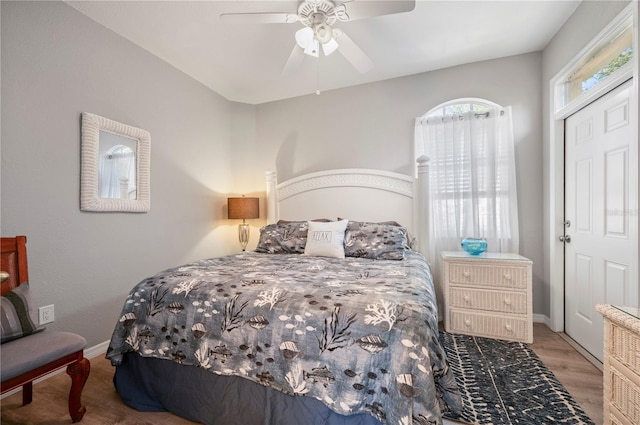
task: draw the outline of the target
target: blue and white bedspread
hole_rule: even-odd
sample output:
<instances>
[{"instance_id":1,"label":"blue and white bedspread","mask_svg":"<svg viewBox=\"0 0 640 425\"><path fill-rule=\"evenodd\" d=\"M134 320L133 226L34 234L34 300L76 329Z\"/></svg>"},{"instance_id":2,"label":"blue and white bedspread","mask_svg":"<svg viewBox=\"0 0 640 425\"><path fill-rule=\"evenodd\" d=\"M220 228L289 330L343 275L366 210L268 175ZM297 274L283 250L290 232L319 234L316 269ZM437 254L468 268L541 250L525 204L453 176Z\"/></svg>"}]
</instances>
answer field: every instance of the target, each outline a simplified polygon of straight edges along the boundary
<instances>
[{"instance_id":1,"label":"blue and white bedspread","mask_svg":"<svg viewBox=\"0 0 640 425\"><path fill-rule=\"evenodd\" d=\"M204 260L164 271L139 283L128 295L106 356L115 366L121 362L123 353L133 351L142 356L166 359L186 365L193 365L221 375L236 375L293 395L315 397L340 414L369 413L384 424L403 425L440 424L443 411L460 412L462 405L455 379L438 339L435 293L428 264L422 255L410 250L403 261L312 257L303 255L246 253Z\"/></svg>"}]
</instances>

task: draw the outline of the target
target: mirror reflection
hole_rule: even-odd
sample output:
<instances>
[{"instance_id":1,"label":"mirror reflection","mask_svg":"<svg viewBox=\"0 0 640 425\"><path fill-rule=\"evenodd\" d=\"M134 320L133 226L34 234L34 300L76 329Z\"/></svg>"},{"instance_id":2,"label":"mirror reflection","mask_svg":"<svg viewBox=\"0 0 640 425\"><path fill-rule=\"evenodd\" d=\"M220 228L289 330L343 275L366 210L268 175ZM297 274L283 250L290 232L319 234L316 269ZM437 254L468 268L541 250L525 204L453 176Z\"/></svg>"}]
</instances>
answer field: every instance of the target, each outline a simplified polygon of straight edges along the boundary
<instances>
[{"instance_id":1,"label":"mirror reflection","mask_svg":"<svg viewBox=\"0 0 640 425\"><path fill-rule=\"evenodd\" d=\"M137 199L136 190L136 140L126 137L101 130L99 133L99 198L127 199L132 200Z\"/></svg>"},{"instance_id":2,"label":"mirror reflection","mask_svg":"<svg viewBox=\"0 0 640 425\"><path fill-rule=\"evenodd\" d=\"M83 112L81 127L81 168L80 207L81 211L106 212L147 212L150 208L150 133L145 130L127 125L92 113Z\"/></svg>"}]
</instances>

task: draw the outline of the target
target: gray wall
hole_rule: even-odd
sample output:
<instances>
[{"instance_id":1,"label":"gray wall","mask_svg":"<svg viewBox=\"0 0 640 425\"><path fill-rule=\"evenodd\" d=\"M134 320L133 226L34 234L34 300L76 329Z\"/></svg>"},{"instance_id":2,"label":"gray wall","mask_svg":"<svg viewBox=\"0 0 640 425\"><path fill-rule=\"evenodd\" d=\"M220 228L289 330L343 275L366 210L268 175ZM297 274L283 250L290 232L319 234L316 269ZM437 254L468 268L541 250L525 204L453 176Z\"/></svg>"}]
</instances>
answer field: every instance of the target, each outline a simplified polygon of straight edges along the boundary
<instances>
[{"instance_id":1,"label":"gray wall","mask_svg":"<svg viewBox=\"0 0 640 425\"><path fill-rule=\"evenodd\" d=\"M1 2L2 69L1 198L1 232L3 236L28 235L29 279L38 305L54 304L56 321L48 328L75 331L83 335L91 346L108 339L129 289L144 277L166 268L196 259L226 254L239 250L235 225L227 222L224 208L231 185L231 141L235 137L231 122L233 104L154 56L85 17L62 2ZM79 208L80 166L80 113L86 111L147 130L151 133L151 211L143 214L81 212Z\"/></svg>"},{"instance_id":2,"label":"gray wall","mask_svg":"<svg viewBox=\"0 0 640 425\"><path fill-rule=\"evenodd\" d=\"M531 53L507 58L476 63L375 83L264 104L257 105L256 141L253 147L260 162L255 162L243 172L256 174L276 166L279 179L287 179L304 173L333 168L376 168L408 174L413 172L413 142L414 120L439 104L452 99L470 97L482 98L513 108L520 221L521 253L534 261L534 313L544 312L548 307L542 304L543 296L542 204L542 118L541 53Z\"/></svg>"},{"instance_id":3,"label":"gray wall","mask_svg":"<svg viewBox=\"0 0 640 425\"><path fill-rule=\"evenodd\" d=\"M550 205L549 200L555 190L550 185L549 177L550 171L550 151L555 150L559 156L563 151L563 146L550 146L550 87L549 83L586 45L628 5L629 1L583 1L570 18L544 49L542 56L542 106L543 128L543 200L544 204L543 241L545 248L555 241L555 233L560 234L561 229L554 233L554 240L550 241L550 226L558 227L558 223L550 223ZM550 298L551 286L549 249L545 249L543 277L544 285L542 295L541 304L544 308L540 313L550 316ZM563 197L555 197L555 205L563 206ZM563 284L562 281L554 284Z\"/></svg>"},{"instance_id":4,"label":"gray wall","mask_svg":"<svg viewBox=\"0 0 640 425\"><path fill-rule=\"evenodd\" d=\"M328 168L351 167L376 168L411 174L413 167L412 151L414 118L443 102L460 97L478 97L513 106L521 234L521 253L534 261L534 313L549 315L549 280L545 268L543 237L544 166L543 141L548 142L548 80L625 5L606 2L584 2L543 53L533 53L468 65L260 105L245 105L228 101L152 55L78 13L64 3L1 2L2 17L1 184L0 226L2 235L28 234L30 277L37 305L56 304L56 322L48 327L76 331L86 337L90 346L108 339L127 292L139 280L162 269L196 259L238 251L236 223L229 223L224 210L227 195L243 193L264 196L264 170L277 170L281 179ZM144 214L86 213L79 210L80 113L86 111L148 130L152 135L151 162L151 212ZM260 220L255 221L250 246L255 246Z\"/></svg>"}]
</instances>

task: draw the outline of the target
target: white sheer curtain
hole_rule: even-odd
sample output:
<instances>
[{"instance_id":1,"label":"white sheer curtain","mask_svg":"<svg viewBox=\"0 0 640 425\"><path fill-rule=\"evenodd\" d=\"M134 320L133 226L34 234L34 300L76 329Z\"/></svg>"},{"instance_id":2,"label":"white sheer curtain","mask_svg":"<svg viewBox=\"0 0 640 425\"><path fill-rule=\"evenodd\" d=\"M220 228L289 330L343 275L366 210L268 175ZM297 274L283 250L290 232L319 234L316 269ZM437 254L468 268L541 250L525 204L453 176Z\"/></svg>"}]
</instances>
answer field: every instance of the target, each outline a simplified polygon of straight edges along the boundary
<instances>
[{"instance_id":1,"label":"white sheer curtain","mask_svg":"<svg viewBox=\"0 0 640 425\"><path fill-rule=\"evenodd\" d=\"M429 189L431 221L430 226L429 256L436 281L439 277L439 252L449 250L459 250L461 240L468 237L486 238L489 251L519 253L518 219L513 131L512 126L511 109L487 105L482 113L467 112L450 116L435 116L428 114L415 120L415 156L427 155L430 159ZM442 291L438 290L439 299L442 300Z\"/></svg>"},{"instance_id":2,"label":"white sheer curtain","mask_svg":"<svg viewBox=\"0 0 640 425\"><path fill-rule=\"evenodd\" d=\"M132 149L122 145L117 145L100 158L100 169L99 196L102 198L116 198L129 199L131 192L135 194L136 178L135 174L136 170L135 158L135 154ZM123 182L126 189L126 193L121 193Z\"/></svg>"}]
</instances>

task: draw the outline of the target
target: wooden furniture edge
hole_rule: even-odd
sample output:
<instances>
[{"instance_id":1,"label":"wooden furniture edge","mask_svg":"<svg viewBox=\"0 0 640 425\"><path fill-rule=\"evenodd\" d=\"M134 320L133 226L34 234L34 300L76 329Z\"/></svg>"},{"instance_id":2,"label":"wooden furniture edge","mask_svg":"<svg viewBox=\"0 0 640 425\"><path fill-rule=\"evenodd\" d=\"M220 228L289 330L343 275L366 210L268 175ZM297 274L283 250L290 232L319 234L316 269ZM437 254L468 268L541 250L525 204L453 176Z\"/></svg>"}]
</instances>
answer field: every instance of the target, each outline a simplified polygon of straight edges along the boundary
<instances>
[{"instance_id":1,"label":"wooden furniture edge","mask_svg":"<svg viewBox=\"0 0 640 425\"><path fill-rule=\"evenodd\" d=\"M66 372L71 378L71 386L68 401L69 412L73 423L80 421L87 410L81 403L81 394L90 372L90 363L88 359L84 358L83 349L81 349L34 369L0 383L0 394L22 387L22 405L32 403L33 393L33 381L50 373L66 366ZM14 253L16 254L8 260L14 263L9 269L15 272L16 276L11 276L2 286L2 295L20 285L28 281L28 275L26 241L26 236L17 236L12 238L2 237L0 241L2 257L9 256ZM28 334L22 338L29 338Z\"/></svg>"},{"instance_id":2,"label":"wooden furniture edge","mask_svg":"<svg viewBox=\"0 0 640 425\"><path fill-rule=\"evenodd\" d=\"M7 238L3 237L0 242L2 254L15 252L17 258L15 264L17 276L11 276L4 282L2 284L0 288L2 295L14 289L22 283L28 282L28 268L26 246L27 239L26 236L21 235L13 238ZM10 270L4 270L8 272Z\"/></svg>"}]
</instances>

